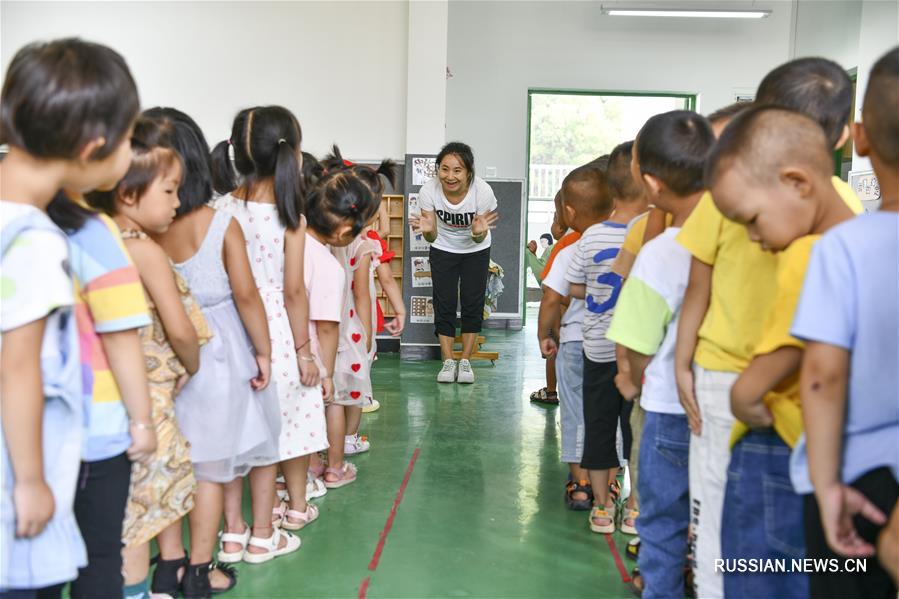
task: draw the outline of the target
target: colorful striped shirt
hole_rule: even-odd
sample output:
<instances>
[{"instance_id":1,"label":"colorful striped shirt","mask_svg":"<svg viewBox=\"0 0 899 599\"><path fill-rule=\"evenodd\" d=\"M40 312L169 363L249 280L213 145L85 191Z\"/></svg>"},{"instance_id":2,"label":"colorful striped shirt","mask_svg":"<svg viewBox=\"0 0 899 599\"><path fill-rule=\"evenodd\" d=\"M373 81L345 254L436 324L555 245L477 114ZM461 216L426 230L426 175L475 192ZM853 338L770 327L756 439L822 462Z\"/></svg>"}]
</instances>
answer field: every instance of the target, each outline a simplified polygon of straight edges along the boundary
<instances>
[{"instance_id":1,"label":"colorful striped shirt","mask_svg":"<svg viewBox=\"0 0 899 599\"><path fill-rule=\"evenodd\" d=\"M145 298L139 275L122 242L118 228L110 218L104 215L88 218L83 228L69 236L72 273L75 286L75 311L78 326L82 368L83 397L85 406L86 432L82 458L89 462L111 458L122 453L130 446L129 419L99 335L140 328L151 323Z\"/></svg>"}]
</instances>

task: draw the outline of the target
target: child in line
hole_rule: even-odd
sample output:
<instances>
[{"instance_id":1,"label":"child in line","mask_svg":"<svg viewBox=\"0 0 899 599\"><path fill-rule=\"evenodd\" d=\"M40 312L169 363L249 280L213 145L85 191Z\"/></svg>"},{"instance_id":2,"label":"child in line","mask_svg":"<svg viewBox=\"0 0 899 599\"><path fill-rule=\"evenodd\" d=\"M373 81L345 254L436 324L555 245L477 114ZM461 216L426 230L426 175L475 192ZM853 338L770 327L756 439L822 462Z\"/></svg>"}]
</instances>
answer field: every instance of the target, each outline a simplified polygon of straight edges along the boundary
<instances>
[{"instance_id":1,"label":"child in line","mask_svg":"<svg viewBox=\"0 0 899 599\"><path fill-rule=\"evenodd\" d=\"M749 238L777 255L776 295L753 358L731 389L731 407L737 419L722 516L722 558L801 559L805 558L802 518L802 501L789 484L789 457L801 431L798 377L803 344L788 334L812 248L824 231L855 216L831 185L832 160L822 128L808 117L781 109L756 106L733 119L707 162L706 179L717 207L726 218L746 226ZM724 573L724 588L726 597L771 596L808 597L808 578L798 573L785 588L780 576L764 573ZM778 521L777 532L770 531L770 521Z\"/></svg>"},{"instance_id":2,"label":"child in line","mask_svg":"<svg viewBox=\"0 0 899 599\"><path fill-rule=\"evenodd\" d=\"M586 300L583 325L584 371L583 382L584 444L581 465L587 472L595 498L589 521L590 528L596 532L612 532L614 528L614 509L608 486L609 470L619 466L615 443L621 400L614 388L614 347L607 347L601 318L607 306L617 300L619 279L612 280L604 276L603 262L610 262L620 245L620 234L624 229L616 223L609 226L604 224L612 210L613 202L605 174L597 169L586 166L571 171L562 184L562 201L566 223L582 234L566 274L571 297ZM596 360L607 359L605 363L591 361Z\"/></svg>"},{"instance_id":3,"label":"child in line","mask_svg":"<svg viewBox=\"0 0 899 599\"><path fill-rule=\"evenodd\" d=\"M715 567L715 560L720 558L721 518L729 457L729 442L734 420L730 407L730 390L739 373L747 366L759 341L761 327L774 300L775 286L758 283L776 280L776 258L749 240L745 227L725 219L709 196L702 199L685 223L676 240L692 253L691 279L686 292L679 327L675 364L678 392L691 426L690 486L695 548L696 593L699 597L723 597L723 576ZM781 65L768 74L760 84L756 97L759 104L772 104L802 113L819 123L826 132L829 148L840 148L848 137L847 123L851 107L852 85L844 69L831 61L819 58L803 58ZM836 177L831 181L846 203L856 212L861 212L861 204L846 184Z\"/></svg>"},{"instance_id":4,"label":"child in line","mask_svg":"<svg viewBox=\"0 0 899 599\"><path fill-rule=\"evenodd\" d=\"M131 139L132 163L126 175L112 191L87 194L88 204L112 217L121 230L125 245L137 268L148 300L152 324L140 330L152 403L152 419L158 441L157 452L148 464L135 463L132 468L131 483L122 536L125 585L124 597L149 597L149 542L167 528L174 525L180 530L181 519L193 508L196 486L187 443L175 421L174 398L178 386L199 369L199 343L208 341L208 328L183 279L177 275L164 251L147 235L162 233L168 228L179 205L178 191L183 171L180 158L174 150L164 147L164 134L157 124L147 119L138 119Z\"/></svg>"},{"instance_id":5,"label":"child in line","mask_svg":"<svg viewBox=\"0 0 899 599\"><path fill-rule=\"evenodd\" d=\"M680 307L689 276L690 255L673 240L704 192L702 174L705 159L714 142L714 134L707 120L691 111L673 111L650 118L638 134L632 156L632 172L644 187L651 202L672 216L672 225L642 248L623 288L607 337L625 348L632 384L640 390L642 408L645 412L638 483L643 509L637 521L641 542L638 560L640 578L634 581L645 597L666 597L683 596L689 517L688 459L689 428L674 385L673 355Z\"/></svg>"},{"instance_id":6,"label":"child in line","mask_svg":"<svg viewBox=\"0 0 899 599\"><path fill-rule=\"evenodd\" d=\"M872 68L862 110L862 122L854 125L856 149L861 156L869 156L882 191L880 211L857 217L832 229L814 246L790 334L806 343L800 381L805 437L798 442L791 463L791 479L797 492L804 495L806 545L809 558L865 557L874 554L874 543L891 510L894 543L899 499L899 332L899 276L895 259L899 251L899 174L899 46L886 53ZM893 579L872 559L867 560L866 574L847 575L810 574L810 590L813 597L892 597L896 595L899 564L895 550L877 555L883 561L892 558ZM881 536L878 552L888 549L888 537Z\"/></svg>"},{"instance_id":7,"label":"child in line","mask_svg":"<svg viewBox=\"0 0 899 599\"><path fill-rule=\"evenodd\" d=\"M224 486L238 478L258 471L265 484L251 485L260 496L253 503L254 515L253 536L265 540L253 550L261 553L290 552L299 548L300 540L287 532L271 528L270 513L274 491L274 474L272 466L278 461L278 438L280 423L276 390L269 387L271 368L271 346L265 311L254 281L246 249L246 242L238 222L224 211L217 211L206 205L210 198L199 194L182 198L178 216L166 232L155 237L175 264L200 305L214 337L201 350L201 367L181 392L176 403L176 416L183 432L191 445L191 457L198 484L196 504L190 515L191 554L183 581L184 596L205 598L214 589L221 592L236 585L236 575L232 569L221 564L213 565L212 558L223 509Z\"/></svg>"},{"instance_id":8,"label":"child in line","mask_svg":"<svg viewBox=\"0 0 899 599\"><path fill-rule=\"evenodd\" d=\"M72 39L22 47L10 63L2 91L0 142L9 144L9 152L0 165L0 222L2 226L2 348L0 352L0 396L2 403L0 494L0 595L26 593L48 597L60 597L63 584L74 579L89 561L73 509L85 430L85 393L81 363L75 309L76 300L69 267L72 263L67 239L44 213L59 188L65 187L80 193L101 186L111 186L126 172L130 158L128 138L138 107L137 91L123 58L107 47ZM125 415L121 451L143 460L154 450L155 438L139 433L132 444ZM128 482L116 480L121 506L109 504L122 517ZM103 588L121 596L121 576L113 570L113 580ZM135 408L131 416L140 420L147 415ZM92 550L98 546L95 537L88 539ZM85 215L79 212L71 221L83 221Z\"/></svg>"},{"instance_id":9,"label":"child in line","mask_svg":"<svg viewBox=\"0 0 899 599\"><path fill-rule=\"evenodd\" d=\"M353 171L331 171L319 181L307 199L307 216L306 249L304 256L304 274L309 304L309 321L311 345L321 371L326 405L327 433L330 446L328 450L329 463L324 472L324 483L329 488L339 488L355 481L357 473L355 467L343 459L343 443L345 436L345 415L343 406L333 402L336 395L334 380L345 289L345 272L329 249L349 246L377 212L378 203L374 200L369 186Z\"/></svg>"},{"instance_id":10,"label":"child in line","mask_svg":"<svg viewBox=\"0 0 899 599\"><path fill-rule=\"evenodd\" d=\"M561 462L568 464L570 475L565 487L565 500L567 509L585 511L592 509L593 493L587 471L580 466L583 453L584 432L583 409L583 340L582 325L584 314L584 300L570 297L570 285L565 277L576 249L576 245L568 245L556 254L547 274L543 279L543 290L538 317L538 338L543 356L549 361L553 358L559 390L561 441ZM569 229L563 210L559 206L553 220L564 230ZM561 198L561 191L556 197Z\"/></svg>"},{"instance_id":11,"label":"child in line","mask_svg":"<svg viewBox=\"0 0 899 599\"><path fill-rule=\"evenodd\" d=\"M302 131L296 118L288 109L278 106L264 106L243 110L234 118L230 140L219 143L211 154L216 191L224 194L216 200L215 207L234 216L243 231L255 283L265 307L272 350L273 385L277 391L281 426L279 441L280 468L286 482L288 505L280 505L273 515L276 524L287 530L299 530L319 517L318 507L307 503L307 474L311 454L327 448L324 414L318 370L309 344L308 302L303 280L303 256L305 240L300 159ZM248 538L241 510L242 480L228 484L225 496L226 528L219 560L261 563L279 554L275 548L258 554L263 538L255 533ZM251 476L251 487L265 485L274 490L276 470L258 470ZM275 503L276 495L260 488L254 490L253 501ZM229 157L229 148L234 151L234 168ZM273 532L266 529L266 540Z\"/></svg>"}]
</instances>

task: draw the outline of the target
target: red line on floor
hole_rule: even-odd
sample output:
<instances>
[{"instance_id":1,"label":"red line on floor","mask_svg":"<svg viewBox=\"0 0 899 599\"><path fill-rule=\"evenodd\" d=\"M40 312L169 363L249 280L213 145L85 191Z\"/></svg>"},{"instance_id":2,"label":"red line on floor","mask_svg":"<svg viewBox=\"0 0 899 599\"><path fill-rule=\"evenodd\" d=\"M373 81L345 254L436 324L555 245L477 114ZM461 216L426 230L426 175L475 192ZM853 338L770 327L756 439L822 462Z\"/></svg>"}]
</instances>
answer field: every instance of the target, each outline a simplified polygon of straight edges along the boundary
<instances>
[{"instance_id":1,"label":"red line on floor","mask_svg":"<svg viewBox=\"0 0 899 599\"><path fill-rule=\"evenodd\" d=\"M616 547L614 539L612 535L604 535L620 575L623 583L631 582L631 579Z\"/></svg>"},{"instance_id":2,"label":"red line on floor","mask_svg":"<svg viewBox=\"0 0 899 599\"><path fill-rule=\"evenodd\" d=\"M376 548L369 566L370 571L376 571L385 544L395 518L397 510L402 500L416 462L420 452L420 448L416 448L411 458L405 473L405 476L400 486L392 508L385 525L381 533L379 542Z\"/></svg>"},{"instance_id":3,"label":"red line on floor","mask_svg":"<svg viewBox=\"0 0 899 599\"><path fill-rule=\"evenodd\" d=\"M371 578L372 577L366 577L362 582L359 588L358 599L365 599L367 591Z\"/></svg>"}]
</instances>

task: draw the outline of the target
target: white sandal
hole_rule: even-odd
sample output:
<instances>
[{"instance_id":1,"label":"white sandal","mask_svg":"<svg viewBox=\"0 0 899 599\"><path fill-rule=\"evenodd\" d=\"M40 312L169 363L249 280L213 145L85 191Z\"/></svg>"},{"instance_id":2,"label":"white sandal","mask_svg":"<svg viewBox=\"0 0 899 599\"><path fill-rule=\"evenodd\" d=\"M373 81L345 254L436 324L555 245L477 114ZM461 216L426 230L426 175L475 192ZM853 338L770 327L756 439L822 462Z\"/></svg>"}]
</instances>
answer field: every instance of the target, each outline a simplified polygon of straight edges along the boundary
<instances>
[{"instance_id":1,"label":"white sandal","mask_svg":"<svg viewBox=\"0 0 899 599\"><path fill-rule=\"evenodd\" d=\"M279 528L283 522L284 516L288 508L288 504L282 500L278 507L272 509L272 518L273 518L271 523L274 528Z\"/></svg>"},{"instance_id":2,"label":"white sandal","mask_svg":"<svg viewBox=\"0 0 899 599\"><path fill-rule=\"evenodd\" d=\"M284 518L282 521L281 528L287 530L299 530L319 518L319 509L314 505L307 503L307 507L305 512L300 512L296 510L287 510ZM290 518L301 521L297 523L290 522Z\"/></svg>"},{"instance_id":3,"label":"white sandal","mask_svg":"<svg viewBox=\"0 0 899 599\"><path fill-rule=\"evenodd\" d=\"M291 553L299 549L301 545L300 538L280 529L275 528L270 538L266 538L250 537L248 545L268 550L264 553L253 553L247 550L244 555L243 561L247 563L256 564L264 563L277 557ZM279 547L282 538L286 540L285 547Z\"/></svg>"},{"instance_id":4,"label":"white sandal","mask_svg":"<svg viewBox=\"0 0 899 599\"><path fill-rule=\"evenodd\" d=\"M327 494L327 489L323 481L319 478L315 477L313 473L310 470L307 475L306 496L307 501L311 499L319 498Z\"/></svg>"},{"instance_id":5,"label":"white sandal","mask_svg":"<svg viewBox=\"0 0 899 599\"><path fill-rule=\"evenodd\" d=\"M220 550L216 558L218 562L225 563L236 563L242 561L249 541L251 537L251 528L248 524L244 523L246 530L242 533L228 533L220 532ZM224 543L235 543L241 545L241 550L234 552L226 552L224 549Z\"/></svg>"}]
</instances>

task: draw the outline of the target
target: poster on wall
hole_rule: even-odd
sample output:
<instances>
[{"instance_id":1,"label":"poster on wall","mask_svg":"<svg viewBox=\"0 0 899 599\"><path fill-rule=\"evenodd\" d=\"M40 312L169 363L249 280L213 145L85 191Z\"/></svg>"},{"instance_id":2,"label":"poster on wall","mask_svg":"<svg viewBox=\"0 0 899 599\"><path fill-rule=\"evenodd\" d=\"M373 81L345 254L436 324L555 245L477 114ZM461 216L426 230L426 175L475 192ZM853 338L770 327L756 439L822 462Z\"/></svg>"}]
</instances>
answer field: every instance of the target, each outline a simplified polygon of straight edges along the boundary
<instances>
[{"instance_id":1,"label":"poster on wall","mask_svg":"<svg viewBox=\"0 0 899 599\"><path fill-rule=\"evenodd\" d=\"M414 288L425 287L432 287L431 269L429 257L420 257L416 256L411 258L412 270L412 285Z\"/></svg>"},{"instance_id":2,"label":"poster on wall","mask_svg":"<svg viewBox=\"0 0 899 599\"><path fill-rule=\"evenodd\" d=\"M411 310L410 315L410 323L434 323L433 299L428 296L411 296L410 299Z\"/></svg>"},{"instance_id":3,"label":"poster on wall","mask_svg":"<svg viewBox=\"0 0 899 599\"><path fill-rule=\"evenodd\" d=\"M436 162L435 158L429 157L415 157L412 161L412 186L421 186L436 175Z\"/></svg>"},{"instance_id":4,"label":"poster on wall","mask_svg":"<svg viewBox=\"0 0 899 599\"><path fill-rule=\"evenodd\" d=\"M425 252L429 251L430 245L424 238L422 234L415 231L411 224L409 227L410 252ZM418 193L410 193L407 200L409 216L411 217L420 215L420 210L418 202Z\"/></svg>"},{"instance_id":5,"label":"poster on wall","mask_svg":"<svg viewBox=\"0 0 899 599\"><path fill-rule=\"evenodd\" d=\"M873 170L867 170L863 171L851 171L849 174L849 185L861 201L866 213L875 211L879 208L881 201L881 191L878 180Z\"/></svg>"}]
</instances>

